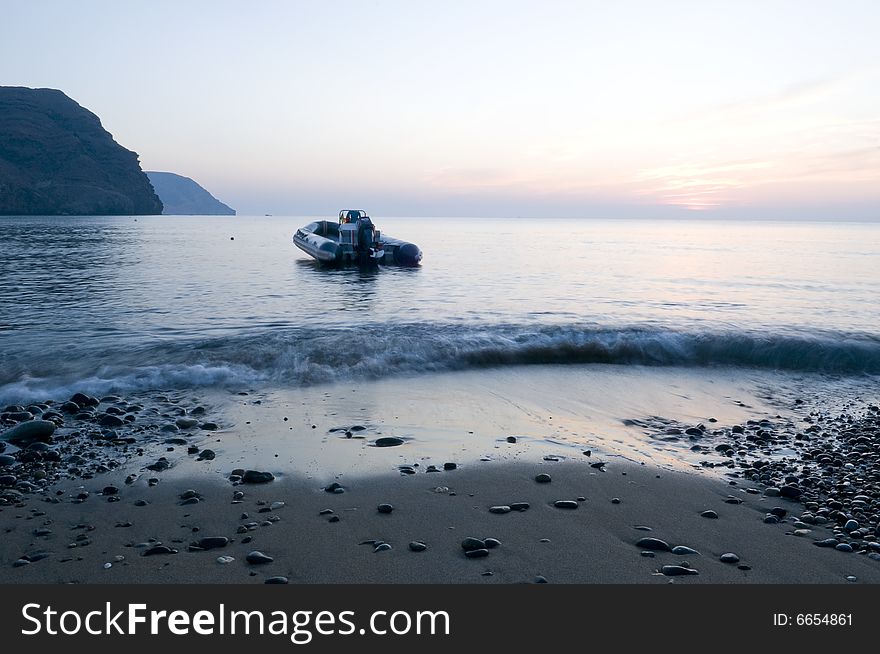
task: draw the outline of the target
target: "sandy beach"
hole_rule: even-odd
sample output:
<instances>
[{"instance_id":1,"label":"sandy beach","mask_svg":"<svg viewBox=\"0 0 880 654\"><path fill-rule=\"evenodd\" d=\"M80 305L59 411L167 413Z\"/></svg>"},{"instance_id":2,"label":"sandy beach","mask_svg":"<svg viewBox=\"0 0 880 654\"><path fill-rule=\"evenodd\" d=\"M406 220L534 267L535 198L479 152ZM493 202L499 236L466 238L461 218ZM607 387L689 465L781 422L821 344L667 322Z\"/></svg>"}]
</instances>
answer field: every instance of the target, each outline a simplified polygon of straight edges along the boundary
<instances>
[{"instance_id":1,"label":"sandy beach","mask_svg":"<svg viewBox=\"0 0 880 654\"><path fill-rule=\"evenodd\" d=\"M441 415L457 395L441 392L445 380L432 380L436 402L419 405L420 385L409 379L388 387L364 384L281 392L216 395L205 402L183 392L132 398L110 397L74 415L63 414L50 443L6 448L0 497L2 582L91 583L360 583L880 583L876 526L876 455L866 446L878 437L876 406L865 404L860 419L807 423L779 414L772 426L765 410L731 398L729 414L702 425L680 408L679 421L631 424L608 442L579 438L580 428L527 388L521 393L546 409L539 420L526 404L504 415L489 394L474 395L475 384L512 382L501 374L446 377L472 400L444 420ZM116 412L124 417L113 429L100 425ZM677 451L690 453L677 467L669 465ZM576 401L576 394L561 395L553 407ZM809 453L817 448L829 453L828 463ZM519 394L507 391L503 405ZM603 432L599 417L589 419ZM386 411L396 401L399 412Z\"/></svg>"}]
</instances>

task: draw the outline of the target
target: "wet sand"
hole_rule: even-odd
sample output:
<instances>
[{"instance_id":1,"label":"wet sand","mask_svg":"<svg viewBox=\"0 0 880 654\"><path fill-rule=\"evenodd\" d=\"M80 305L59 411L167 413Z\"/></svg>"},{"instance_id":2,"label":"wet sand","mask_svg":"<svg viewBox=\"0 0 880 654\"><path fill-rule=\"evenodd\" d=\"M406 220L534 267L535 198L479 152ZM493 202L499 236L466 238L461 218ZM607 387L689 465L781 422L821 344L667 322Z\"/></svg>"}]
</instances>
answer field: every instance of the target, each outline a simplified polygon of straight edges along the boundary
<instances>
[{"instance_id":1,"label":"wet sand","mask_svg":"<svg viewBox=\"0 0 880 654\"><path fill-rule=\"evenodd\" d=\"M261 583L273 576L284 576L292 583L512 583L544 580L557 583L842 583L852 574L861 582L880 583L880 564L863 556L814 547L812 537L793 537L791 523L763 524L763 515L774 506L796 511L794 502L743 493L743 487L628 463L609 463L603 473L583 461L539 464L486 464L446 472L410 475L386 475L347 481L341 494L326 493L319 482L289 477L262 484L233 486L227 482L202 480L195 485L169 480L150 488L144 479L120 488L121 502L109 503L97 493L81 504L32 504L25 509L5 508L0 516L4 531L1 566L4 582L205 583ZM467 559L460 545L466 537L495 538L502 542L484 558ZM636 543L647 536L700 552L681 555L659 551L650 559ZM188 552L188 546L204 537L229 537L226 547ZM659 568L684 564L700 574L670 577L658 573ZM12 567L19 555L37 551L51 552L46 558L21 567ZM494 515L489 508L519 502L529 502L529 509ZM274 559L268 564L249 564L245 557L255 549ZM194 489L201 496L198 504L181 505L183 492ZM147 549L161 543L179 552L144 556ZM719 561L724 553L735 553L748 570ZM556 500L575 500L578 509L555 508ZM379 551L365 540L390 543L391 550ZM394 506L391 514L379 514L376 507L385 502ZM551 483L537 483L534 478L539 473L551 474ZM409 542L424 542L426 551L410 551ZM35 529L50 528L51 535L34 537ZM717 511L717 520L700 516L705 510ZM257 523L253 530L238 534L241 525ZM68 548L84 535L90 544ZM98 492L107 480L85 486ZM235 557L232 563L217 563L219 556ZM725 504L729 495L742 500L741 504ZM245 492L239 503L233 503L233 492ZM285 506L269 510L270 503L282 501Z\"/></svg>"},{"instance_id":2,"label":"wet sand","mask_svg":"<svg viewBox=\"0 0 880 654\"><path fill-rule=\"evenodd\" d=\"M425 405L419 426L418 394L398 398L399 412L386 411L393 399L372 385L313 389L308 402L300 391L231 394L223 407L183 394L102 401L90 416L65 417L48 447L6 450L18 461L4 470L18 475L18 488L0 492L0 569L4 583L262 583L269 579L301 583L879 583L880 565L876 536L876 456L868 446L878 437L876 411L856 420L805 417L810 425L730 398L729 416L691 428L700 417L682 412L677 421L648 415L625 427L635 434L654 434L654 444L628 448L624 436L593 447L579 435L583 423L573 424L580 409L571 396L553 405L537 394L505 415L493 406L498 394L475 395L473 381L466 388L470 403L446 418L439 385L435 404ZM107 428L96 425L111 405L130 418L107 438ZM266 483L242 483L239 477L245 469L271 473ZM814 545L832 537L836 544L853 543L854 553ZM668 465L675 452L689 452L693 459L673 470ZM40 461L41 451L58 451L61 462ZM379 438L400 438L398 447L376 447ZM860 531L843 526L849 516L862 518ZM474 559L461 545L469 537L468 547L486 550ZM85 457L84 465L70 466L70 456ZM248 562L255 551L272 561ZM787 483L804 494L781 493ZM199 422L173 431L168 424ZM547 484L535 480L542 473L552 477ZM571 402L568 416L559 406Z\"/></svg>"}]
</instances>

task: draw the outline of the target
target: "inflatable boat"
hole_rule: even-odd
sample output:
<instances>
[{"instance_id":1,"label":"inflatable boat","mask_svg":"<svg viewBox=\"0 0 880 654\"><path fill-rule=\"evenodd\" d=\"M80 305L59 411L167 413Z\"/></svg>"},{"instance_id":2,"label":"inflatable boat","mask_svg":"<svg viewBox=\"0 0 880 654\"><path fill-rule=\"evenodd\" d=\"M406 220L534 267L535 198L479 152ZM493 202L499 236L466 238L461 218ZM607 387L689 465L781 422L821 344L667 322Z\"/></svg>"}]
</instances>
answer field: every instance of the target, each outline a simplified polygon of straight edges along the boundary
<instances>
[{"instance_id":1,"label":"inflatable boat","mask_svg":"<svg viewBox=\"0 0 880 654\"><path fill-rule=\"evenodd\" d=\"M365 211L346 209L339 212L338 222L328 221L319 221L313 222L297 230L293 237L294 244L303 251L319 261L329 264L343 264L354 263L362 265L371 263L406 266L418 266L422 258L422 252L416 245L383 235L375 227Z\"/></svg>"}]
</instances>

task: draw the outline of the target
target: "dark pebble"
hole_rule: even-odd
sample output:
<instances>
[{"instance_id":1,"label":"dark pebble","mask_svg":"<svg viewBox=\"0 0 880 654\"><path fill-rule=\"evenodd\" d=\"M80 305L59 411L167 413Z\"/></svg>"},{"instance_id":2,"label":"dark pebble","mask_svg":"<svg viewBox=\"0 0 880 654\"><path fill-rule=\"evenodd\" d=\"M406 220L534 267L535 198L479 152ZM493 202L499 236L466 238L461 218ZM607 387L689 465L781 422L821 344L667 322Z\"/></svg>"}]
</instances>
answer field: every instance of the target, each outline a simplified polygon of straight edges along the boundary
<instances>
[{"instance_id":1,"label":"dark pebble","mask_svg":"<svg viewBox=\"0 0 880 654\"><path fill-rule=\"evenodd\" d=\"M473 537L466 537L461 543L461 548L466 551L481 549L485 549L486 547L485 543L482 539L478 539Z\"/></svg>"},{"instance_id":2,"label":"dark pebble","mask_svg":"<svg viewBox=\"0 0 880 654\"><path fill-rule=\"evenodd\" d=\"M257 550L255 550L248 553L246 557L246 562L253 564L265 564L270 563L275 559Z\"/></svg>"},{"instance_id":3,"label":"dark pebble","mask_svg":"<svg viewBox=\"0 0 880 654\"><path fill-rule=\"evenodd\" d=\"M142 556L164 555L173 554L177 554L179 550L163 545L155 545L145 550L142 554Z\"/></svg>"},{"instance_id":4,"label":"dark pebble","mask_svg":"<svg viewBox=\"0 0 880 654\"><path fill-rule=\"evenodd\" d=\"M639 540L635 545L641 549L661 551L670 551L672 549L668 543L659 539L651 537L647 537Z\"/></svg>"},{"instance_id":5,"label":"dark pebble","mask_svg":"<svg viewBox=\"0 0 880 654\"><path fill-rule=\"evenodd\" d=\"M202 537L196 544L201 548L207 550L212 549L223 548L229 543L229 539L227 537L217 536L212 537Z\"/></svg>"},{"instance_id":6,"label":"dark pebble","mask_svg":"<svg viewBox=\"0 0 880 654\"><path fill-rule=\"evenodd\" d=\"M373 444L377 447L391 447L403 445L405 441L403 439L395 437L382 437L377 439Z\"/></svg>"},{"instance_id":7,"label":"dark pebble","mask_svg":"<svg viewBox=\"0 0 880 654\"><path fill-rule=\"evenodd\" d=\"M562 509L577 509L579 505L576 500L558 500L554 502L554 507Z\"/></svg>"},{"instance_id":8,"label":"dark pebble","mask_svg":"<svg viewBox=\"0 0 880 654\"><path fill-rule=\"evenodd\" d=\"M268 483L274 480L275 478L273 474L269 472L252 470L245 470L242 476L242 482L249 484L257 484Z\"/></svg>"}]
</instances>

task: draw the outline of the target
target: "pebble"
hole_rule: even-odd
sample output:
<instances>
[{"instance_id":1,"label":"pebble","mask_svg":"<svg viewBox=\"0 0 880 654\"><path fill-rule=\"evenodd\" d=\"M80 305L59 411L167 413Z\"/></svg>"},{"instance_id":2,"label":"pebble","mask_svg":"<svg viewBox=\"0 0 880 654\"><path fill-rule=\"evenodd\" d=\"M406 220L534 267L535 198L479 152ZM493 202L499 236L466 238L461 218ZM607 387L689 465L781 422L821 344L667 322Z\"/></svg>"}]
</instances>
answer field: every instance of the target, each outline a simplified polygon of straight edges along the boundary
<instances>
[{"instance_id":1,"label":"pebble","mask_svg":"<svg viewBox=\"0 0 880 654\"><path fill-rule=\"evenodd\" d=\"M96 421L98 425L106 427L115 428L124 426L125 424L123 419L116 415L105 413L98 416L97 421Z\"/></svg>"},{"instance_id":2,"label":"pebble","mask_svg":"<svg viewBox=\"0 0 880 654\"><path fill-rule=\"evenodd\" d=\"M558 500L554 502L554 507L562 509L566 509L570 510L573 509L577 509L579 505L576 500Z\"/></svg>"},{"instance_id":3,"label":"pebble","mask_svg":"<svg viewBox=\"0 0 880 654\"><path fill-rule=\"evenodd\" d=\"M155 545L150 547L143 552L142 556L164 555L171 554L177 554L179 550L163 545Z\"/></svg>"},{"instance_id":4,"label":"pebble","mask_svg":"<svg viewBox=\"0 0 880 654\"><path fill-rule=\"evenodd\" d=\"M214 536L212 537L202 537L197 543L198 547L205 550L221 548L226 547L230 540L226 537L220 536Z\"/></svg>"},{"instance_id":5,"label":"pebble","mask_svg":"<svg viewBox=\"0 0 880 654\"><path fill-rule=\"evenodd\" d=\"M466 551L481 549L485 549L486 545L484 541L480 539L472 537L466 537L461 543L461 548Z\"/></svg>"},{"instance_id":6,"label":"pebble","mask_svg":"<svg viewBox=\"0 0 880 654\"><path fill-rule=\"evenodd\" d=\"M727 552L720 556L720 561L724 563L733 564L737 563L741 560L736 554Z\"/></svg>"},{"instance_id":7,"label":"pebble","mask_svg":"<svg viewBox=\"0 0 880 654\"><path fill-rule=\"evenodd\" d=\"M799 499L803 492L800 488L795 486L787 485L779 489L780 491L780 495L784 498L795 500Z\"/></svg>"},{"instance_id":8,"label":"pebble","mask_svg":"<svg viewBox=\"0 0 880 654\"><path fill-rule=\"evenodd\" d=\"M445 471L449 471L457 469L457 464L453 462L447 462L443 464L443 468Z\"/></svg>"},{"instance_id":9,"label":"pebble","mask_svg":"<svg viewBox=\"0 0 880 654\"><path fill-rule=\"evenodd\" d=\"M0 434L0 441L6 441L18 445L25 445L34 442L50 442L56 427L55 423L47 420L28 420L30 421L20 423L14 427Z\"/></svg>"},{"instance_id":10,"label":"pebble","mask_svg":"<svg viewBox=\"0 0 880 654\"><path fill-rule=\"evenodd\" d=\"M285 506L285 502L281 501L274 501L270 504L269 509L272 511L274 511L284 507Z\"/></svg>"},{"instance_id":11,"label":"pebble","mask_svg":"<svg viewBox=\"0 0 880 654\"><path fill-rule=\"evenodd\" d=\"M668 543L660 539L650 537L639 539L635 545L641 549L672 552L672 549Z\"/></svg>"},{"instance_id":12,"label":"pebble","mask_svg":"<svg viewBox=\"0 0 880 654\"><path fill-rule=\"evenodd\" d=\"M246 557L246 562L253 564L264 564L271 563L274 559L260 551L255 550L248 553Z\"/></svg>"},{"instance_id":13,"label":"pebble","mask_svg":"<svg viewBox=\"0 0 880 654\"><path fill-rule=\"evenodd\" d=\"M242 476L242 482L248 484L258 484L269 483L275 479L274 475L270 472L251 470L245 470Z\"/></svg>"},{"instance_id":14,"label":"pebble","mask_svg":"<svg viewBox=\"0 0 880 654\"><path fill-rule=\"evenodd\" d=\"M678 555L683 555L694 554L699 555L699 552L689 547L680 545L672 548L671 553Z\"/></svg>"},{"instance_id":15,"label":"pebble","mask_svg":"<svg viewBox=\"0 0 880 654\"><path fill-rule=\"evenodd\" d=\"M231 563L235 561L235 558L231 556L220 556L215 560L219 564L227 564Z\"/></svg>"},{"instance_id":16,"label":"pebble","mask_svg":"<svg viewBox=\"0 0 880 654\"><path fill-rule=\"evenodd\" d=\"M486 538L483 540L486 549L493 549L501 546L501 542L498 539L489 537L491 538Z\"/></svg>"},{"instance_id":17,"label":"pebble","mask_svg":"<svg viewBox=\"0 0 880 654\"><path fill-rule=\"evenodd\" d=\"M698 571L688 567L677 565L664 565L660 570L663 575L670 576L698 575Z\"/></svg>"},{"instance_id":18,"label":"pebble","mask_svg":"<svg viewBox=\"0 0 880 654\"><path fill-rule=\"evenodd\" d=\"M551 481L551 477L549 474L545 473L540 473L542 474L538 474L535 478L535 481L539 483L550 483Z\"/></svg>"},{"instance_id":19,"label":"pebble","mask_svg":"<svg viewBox=\"0 0 880 654\"><path fill-rule=\"evenodd\" d=\"M620 504L621 502L621 500L619 498L615 497L611 499L611 503L614 504Z\"/></svg>"},{"instance_id":20,"label":"pebble","mask_svg":"<svg viewBox=\"0 0 880 654\"><path fill-rule=\"evenodd\" d=\"M509 505L511 511L518 511L520 512L528 510L530 508L530 504L527 502L516 502Z\"/></svg>"},{"instance_id":21,"label":"pebble","mask_svg":"<svg viewBox=\"0 0 880 654\"><path fill-rule=\"evenodd\" d=\"M838 551L848 553L852 553L854 550L850 544L846 543L839 543L834 547Z\"/></svg>"},{"instance_id":22,"label":"pebble","mask_svg":"<svg viewBox=\"0 0 880 654\"><path fill-rule=\"evenodd\" d=\"M403 439L396 437L380 437L373 442L376 447L390 447L399 446L405 443Z\"/></svg>"},{"instance_id":23,"label":"pebble","mask_svg":"<svg viewBox=\"0 0 880 654\"><path fill-rule=\"evenodd\" d=\"M498 506L493 506L489 508L489 512L495 514L504 514L508 513L512 510L510 506L504 505L496 505Z\"/></svg>"},{"instance_id":24,"label":"pebble","mask_svg":"<svg viewBox=\"0 0 880 654\"><path fill-rule=\"evenodd\" d=\"M378 513L384 514L388 514L392 513L394 509L393 505L388 503L378 504L377 509Z\"/></svg>"},{"instance_id":25,"label":"pebble","mask_svg":"<svg viewBox=\"0 0 880 654\"><path fill-rule=\"evenodd\" d=\"M388 543L383 542L377 544L374 549L374 553L376 553L384 551L388 551L392 549L392 546Z\"/></svg>"},{"instance_id":26,"label":"pebble","mask_svg":"<svg viewBox=\"0 0 880 654\"><path fill-rule=\"evenodd\" d=\"M844 525L843 529L847 532L852 532L859 529L860 527L859 523L853 519L848 519Z\"/></svg>"},{"instance_id":27,"label":"pebble","mask_svg":"<svg viewBox=\"0 0 880 654\"><path fill-rule=\"evenodd\" d=\"M718 513L713 510L707 510L700 513L700 516L709 519L718 519Z\"/></svg>"},{"instance_id":28,"label":"pebble","mask_svg":"<svg viewBox=\"0 0 880 654\"><path fill-rule=\"evenodd\" d=\"M414 552L421 552L426 550L427 546L424 542L418 541L413 541L409 543L409 549Z\"/></svg>"},{"instance_id":29,"label":"pebble","mask_svg":"<svg viewBox=\"0 0 880 654\"><path fill-rule=\"evenodd\" d=\"M465 550L465 556L468 558L481 558L485 557L489 555L489 550L484 548L482 549Z\"/></svg>"},{"instance_id":30,"label":"pebble","mask_svg":"<svg viewBox=\"0 0 880 654\"><path fill-rule=\"evenodd\" d=\"M279 585L288 584L289 582L288 578L284 576L272 576L274 577L267 578L264 582L264 584Z\"/></svg>"}]
</instances>

